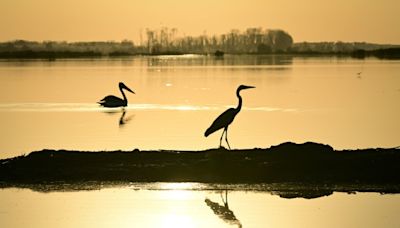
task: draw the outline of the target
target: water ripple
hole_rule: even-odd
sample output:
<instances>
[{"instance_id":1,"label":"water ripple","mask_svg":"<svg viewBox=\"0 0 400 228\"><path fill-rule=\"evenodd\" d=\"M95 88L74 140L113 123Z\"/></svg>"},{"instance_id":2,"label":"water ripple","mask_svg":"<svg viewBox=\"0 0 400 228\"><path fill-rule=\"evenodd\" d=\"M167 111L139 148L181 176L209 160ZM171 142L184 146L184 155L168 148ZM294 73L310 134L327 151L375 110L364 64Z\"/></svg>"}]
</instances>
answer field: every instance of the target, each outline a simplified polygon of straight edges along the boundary
<instances>
[{"instance_id":1,"label":"water ripple","mask_svg":"<svg viewBox=\"0 0 400 228\"><path fill-rule=\"evenodd\" d=\"M106 108L102 107L97 104L93 103L9 103L7 104L0 104L0 112L94 112L115 111L119 111L121 108ZM223 105L200 105L160 104L130 104L124 109L129 110L159 110L182 111L222 111L228 108L230 108L233 106ZM275 112L295 112L298 110L294 108L264 107L243 107L242 110L252 111Z\"/></svg>"}]
</instances>

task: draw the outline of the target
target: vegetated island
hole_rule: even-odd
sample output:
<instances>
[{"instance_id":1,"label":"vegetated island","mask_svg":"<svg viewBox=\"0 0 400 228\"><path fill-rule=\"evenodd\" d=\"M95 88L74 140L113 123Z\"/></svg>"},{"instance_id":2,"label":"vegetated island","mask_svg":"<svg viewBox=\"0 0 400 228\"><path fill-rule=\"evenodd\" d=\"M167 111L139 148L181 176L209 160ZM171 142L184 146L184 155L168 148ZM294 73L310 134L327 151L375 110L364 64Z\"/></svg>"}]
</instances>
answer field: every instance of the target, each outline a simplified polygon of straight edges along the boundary
<instances>
[{"instance_id":1,"label":"vegetated island","mask_svg":"<svg viewBox=\"0 0 400 228\"><path fill-rule=\"evenodd\" d=\"M200 151L145 151L135 150L128 152L119 151L107 152L88 152L57 150L44 150L30 153L29 155L0 160L0 187L16 186L30 184L56 183L109 182L127 183L136 182L191 182L236 184L307 183L313 186L330 186L335 189L339 186L350 186L351 191L355 190L387 192L400 192L400 150L395 148L387 149L333 150L332 146L308 142L303 144L297 144L288 142L265 149L257 149L227 150L223 148Z\"/></svg>"},{"instance_id":2,"label":"vegetated island","mask_svg":"<svg viewBox=\"0 0 400 228\"><path fill-rule=\"evenodd\" d=\"M146 29L145 38L140 43L136 44L132 41L128 40L124 40L120 42L112 41L83 42L47 41L42 42L22 40L17 40L0 43L0 59L43 59L54 60L60 58L88 58L111 57L120 57L140 55L177 55L188 54L211 55L218 57L228 54L272 55L331 56L362 58L371 57L386 59L400 59L400 45L381 44L377 44L362 42L294 42L292 37L288 32L278 29L249 28L244 31L234 29L225 34L217 35L183 36L178 36L177 29L171 28L163 27L157 30Z\"/></svg>"}]
</instances>

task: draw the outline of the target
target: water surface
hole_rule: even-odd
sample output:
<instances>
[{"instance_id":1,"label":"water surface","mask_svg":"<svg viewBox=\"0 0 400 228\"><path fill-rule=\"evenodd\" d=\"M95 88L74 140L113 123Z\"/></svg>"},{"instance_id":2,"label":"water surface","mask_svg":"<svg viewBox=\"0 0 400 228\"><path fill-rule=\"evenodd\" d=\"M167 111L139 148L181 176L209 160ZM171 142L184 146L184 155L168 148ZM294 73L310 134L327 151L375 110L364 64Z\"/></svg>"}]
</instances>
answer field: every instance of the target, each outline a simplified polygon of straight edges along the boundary
<instances>
[{"instance_id":1,"label":"water surface","mask_svg":"<svg viewBox=\"0 0 400 228\"><path fill-rule=\"evenodd\" d=\"M257 89L241 91L245 106L229 129L230 144L234 148L267 147L289 141L300 143L310 141L329 144L336 149L350 149L376 147L394 147L400 145L400 105L400 61L369 59L362 60L331 57L253 56L226 56L222 59L209 56L186 55L180 56L141 57L104 59L5 61L0 61L0 126L0 159L44 149L102 150L163 149L186 150L198 150L218 147L220 132L204 138L204 132L216 117L227 108L237 106L236 89L240 84L253 85ZM110 94L120 96L117 85L121 80L137 94L128 94L129 106L126 110L101 108L96 105L97 101Z\"/></svg>"},{"instance_id":2,"label":"water surface","mask_svg":"<svg viewBox=\"0 0 400 228\"><path fill-rule=\"evenodd\" d=\"M330 195L311 199L299 198L288 199L280 197L279 193L261 190L256 186L248 186L244 189L240 186L227 186L231 190L225 191L223 185L213 186L194 183L153 183L151 184L136 184L121 186L104 186L94 190L78 191L67 190L47 191L45 187L40 192L22 188L12 188L0 189L0 227L154 227L311 227L385 227L390 228L398 227L400 220L397 213L400 209L400 195L382 195L378 193L350 193L336 192Z\"/></svg>"}]
</instances>

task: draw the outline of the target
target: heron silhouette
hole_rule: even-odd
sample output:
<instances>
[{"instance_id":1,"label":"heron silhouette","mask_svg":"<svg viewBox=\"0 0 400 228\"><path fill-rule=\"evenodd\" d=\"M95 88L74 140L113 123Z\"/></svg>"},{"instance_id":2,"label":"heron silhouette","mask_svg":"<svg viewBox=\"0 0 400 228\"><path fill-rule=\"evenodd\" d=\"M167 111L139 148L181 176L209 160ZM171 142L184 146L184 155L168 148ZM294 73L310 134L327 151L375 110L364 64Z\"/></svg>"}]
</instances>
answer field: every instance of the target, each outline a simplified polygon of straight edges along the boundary
<instances>
[{"instance_id":1,"label":"heron silhouette","mask_svg":"<svg viewBox=\"0 0 400 228\"><path fill-rule=\"evenodd\" d=\"M223 204L224 205L220 205L219 203L211 201L211 200L207 198L205 199L205 203L211 208L214 213L224 221L229 224L234 225L238 225L238 227L242 227L242 226L241 222L237 219L233 212L229 207L228 202L228 191L226 188L225 193L225 201L224 199L221 191L221 197Z\"/></svg>"},{"instance_id":2,"label":"heron silhouette","mask_svg":"<svg viewBox=\"0 0 400 228\"><path fill-rule=\"evenodd\" d=\"M97 103L104 107L112 108L117 107L126 107L128 102L125 94L123 90L125 89L126 90L134 94L135 94L131 89L127 87L124 83L120 82L119 83L119 88L122 94L124 99L122 99L113 95L109 95L105 97Z\"/></svg>"},{"instance_id":3,"label":"heron silhouette","mask_svg":"<svg viewBox=\"0 0 400 228\"><path fill-rule=\"evenodd\" d=\"M240 111L242 106L242 98L240 95L240 91L245 89L256 88L253 86L240 85L237 90L236 94L239 100L238 105L236 108L230 108L224 112L219 116L217 118L212 124L206 131L203 136L207 137L211 134L218 130L223 128L224 130L222 133L220 140L220 146L221 148L223 135L225 134L225 139L227 143L229 149L231 149L228 140L227 136L228 130L229 125L231 124L236 116Z\"/></svg>"}]
</instances>

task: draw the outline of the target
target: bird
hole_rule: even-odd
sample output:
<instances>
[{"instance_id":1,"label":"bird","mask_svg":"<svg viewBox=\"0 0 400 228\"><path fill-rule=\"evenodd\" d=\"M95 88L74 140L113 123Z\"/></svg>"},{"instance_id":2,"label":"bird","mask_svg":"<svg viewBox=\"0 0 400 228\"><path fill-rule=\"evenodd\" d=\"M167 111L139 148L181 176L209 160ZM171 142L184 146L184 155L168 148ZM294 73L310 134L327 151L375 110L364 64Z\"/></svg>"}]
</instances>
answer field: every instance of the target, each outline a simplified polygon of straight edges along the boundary
<instances>
[{"instance_id":1,"label":"bird","mask_svg":"<svg viewBox=\"0 0 400 228\"><path fill-rule=\"evenodd\" d=\"M242 106L242 98L240 95L240 91L245 89L256 88L253 86L241 85L237 88L236 95L239 101L238 104L239 105L235 108L230 108L217 117L209 128L205 131L204 136L207 137L211 134L223 128L224 130L222 133L220 140L220 146L221 148L223 135L225 134L225 139L227 143L229 149L231 149L227 138L228 128L229 126L233 121L236 116L240 111Z\"/></svg>"},{"instance_id":2,"label":"bird","mask_svg":"<svg viewBox=\"0 0 400 228\"><path fill-rule=\"evenodd\" d=\"M101 106L109 108L120 107L126 107L128 102L125 94L123 90L125 89L126 90L134 94L136 94L131 89L127 87L124 83L120 82L119 83L119 88L123 96L123 99L120 98L113 95L109 95L105 97L97 103Z\"/></svg>"}]
</instances>

